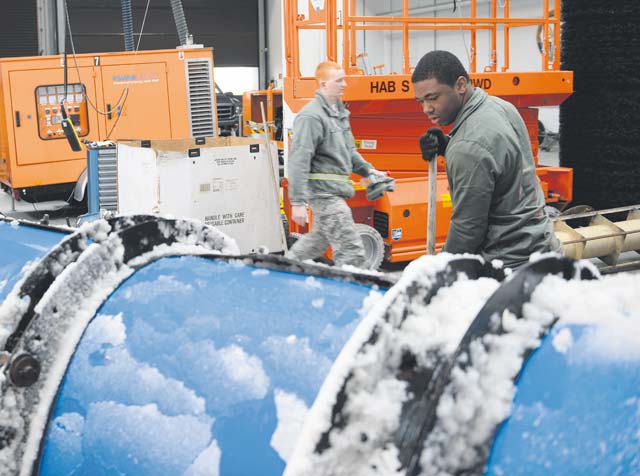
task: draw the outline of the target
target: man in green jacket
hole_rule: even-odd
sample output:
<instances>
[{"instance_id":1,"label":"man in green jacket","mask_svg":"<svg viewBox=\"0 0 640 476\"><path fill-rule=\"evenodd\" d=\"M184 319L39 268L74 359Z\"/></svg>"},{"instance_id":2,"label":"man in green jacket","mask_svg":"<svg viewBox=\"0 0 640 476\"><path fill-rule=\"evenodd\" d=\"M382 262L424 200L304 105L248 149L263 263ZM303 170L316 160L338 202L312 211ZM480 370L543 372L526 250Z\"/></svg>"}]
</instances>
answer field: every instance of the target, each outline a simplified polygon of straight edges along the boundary
<instances>
[{"instance_id":1,"label":"man in green jacket","mask_svg":"<svg viewBox=\"0 0 640 476\"><path fill-rule=\"evenodd\" d=\"M362 241L356 231L351 211L344 200L355 195L350 175L353 171L362 176L374 175L386 178L384 173L378 171L362 158L356 149L349 121L349 113L340 99L346 86L345 73L341 66L334 62L326 61L317 65L316 74L319 88L314 99L302 108L294 122L292 143L287 166L289 185L289 196L292 206L292 220L302 226L308 222L307 206L311 207L313 214L313 224L311 233L303 235L287 253L287 257L304 260L318 258L331 244L335 263L339 265L347 264L359 267L365 267L365 256Z\"/></svg>"},{"instance_id":2,"label":"man in green jacket","mask_svg":"<svg viewBox=\"0 0 640 476\"><path fill-rule=\"evenodd\" d=\"M432 51L422 57L412 75L415 96L430 121L438 126L453 125L448 138L440 130L432 128L419 140L424 160L432 160L437 155L444 155L453 209L448 235L443 250L450 253L478 253L488 261L499 259L506 267L516 268L526 263L533 252L560 251L560 244L555 236L552 224L544 210L545 200L537 177L528 133L523 120L514 105L471 86L467 72L457 57L447 51Z\"/></svg>"}]
</instances>

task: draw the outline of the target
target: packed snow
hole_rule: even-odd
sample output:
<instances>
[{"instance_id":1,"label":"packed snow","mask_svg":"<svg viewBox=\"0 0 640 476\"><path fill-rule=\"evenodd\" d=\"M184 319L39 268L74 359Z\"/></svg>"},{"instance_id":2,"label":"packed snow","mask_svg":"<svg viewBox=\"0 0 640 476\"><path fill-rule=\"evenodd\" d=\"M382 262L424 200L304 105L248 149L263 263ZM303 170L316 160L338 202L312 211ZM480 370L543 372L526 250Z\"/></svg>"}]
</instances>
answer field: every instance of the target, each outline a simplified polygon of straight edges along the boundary
<instances>
[{"instance_id":1,"label":"packed snow","mask_svg":"<svg viewBox=\"0 0 640 476\"><path fill-rule=\"evenodd\" d=\"M296 382L300 385L312 388L319 388L322 383L322 378L318 375L326 375L331 367L332 361L324 355L312 349L309 338L305 337L289 336L285 337L279 336L269 336L261 345L261 349L265 352L270 365L277 369L278 382ZM339 337L334 340L343 341L346 339Z\"/></svg>"},{"instance_id":2,"label":"packed snow","mask_svg":"<svg viewBox=\"0 0 640 476\"><path fill-rule=\"evenodd\" d=\"M513 380L519 372L526 351L537 347L541 333L554 319L551 313L532 313L533 319L519 319L506 310L501 317L504 334L489 333L471 342L468 354L461 355L459 362L466 365L456 365L452 370L450 381L438 403L436 424L427 439L421 457L422 474L426 476L441 476L472 468L486 456L487 449L484 444L492 435L497 425L510 414L511 404L515 391Z\"/></svg>"},{"instance_id":3,"label":"packed snow","mask_svg":"<svg viewBox=\"0 0 640 476\"><path fill-rule=\"evenodd\" d=\"M136 472L147 474L151 468L157 476L175 476L191 465L194 460L193 456L204 453L209 456L206 465L210 468L218 468L217 455L215 451L205 452L212 444L212 422L202 418L190 415L164 415L154 403L141 406L125 405L107 401L101 401L90 405L84 425L84 433L83 446L87 454L99 453L91 449L107 446L110 450L110 465L116 474L132 474ZM136 455L137 460L131 461L130 454Z\"/></svg>"},{"instance_id":4,"label":"packed snow","mask_svg":"<svg viewBox=\"0 0 640 476\"><path fill-rule=\"evenodd\" d=\"M308 413L308 409L304 402L294 394L279 389L275 389L275 401L277 413L278 424L276 430L273 434L271 440L271 445L278 453L281 458L286 462L289 458L293 450L293 447L299 435L304 423L306 417Z\"/></svg>"},{"instance_id":5,"label":"packed snow","mask_svg":"<svg viewBox=\"0 0 640 476\"><path fill-rule=\"evenodd\" d=\"M134 299L137 301L141 300L145 303L151 303L155 301L157 297L169 293L179 299L183 298L194 290L192 285L183 283L177 280L172 276L160 275L157 279L152 282L146 283L141 283L134 286L128 287L124 297L126 299Z\"/></svg>"},{"instance_id":6,"label":"packed snow","mask_svg":"<svg viewBox=\"0 0 640 476\"><path fill-rule=\"evenodd\" d=\"M570 329L566 328L563 328L553 336L553 345L556 350L561 353L566 353L573 344L573 337Z\"/></svg>"},{"instance_id":7,"label":"packed snow","mask_svg":"<svg viewBox=\"0 0 640 476\"><path fill-rule=\"evenodd\" d=\"M451 259L451 255L441 254L416 260L407 267L398 283L379 300L359 326L339 356L323 385L307 419L305 427L285 472L286 476L313 474L318 475L391 475L400 469L396 448L391 441L400 424L402 405L410 396L399 368L405 351L413 354L420 365L433 365L432 354L445 355L454 350L469 324L487 298L499 286L496 280L483 278L474 283L462 276L447 290L439 293L426 305L423 298L432 285L437 272L443 270ZM337 397L344 384L348 398L341 411L347 423L342 429L332 423L332 414L337 403ZM328 432L330 448L319 454L315 448ZM416 296L409 298L407 292L408 288L417 289Z\"/></svg>"},{"instance_id":8,"label":"packed snow","mask_svg":"<svg viewBox=\"0 0 640 476\"><path fill-rule=\"evenodd\" d=\"M396 377L401 349L410 351L422 367L452 355L470 323L484 303L498 286L497 282L485 278L470 282L463 279L440 291L426 307L420 298L420 293L409 303L400 299L414 280L426 289L430 284L429 280L448 258L440 255L442 261L432 258L418 260L408 267L399 282L368 315L355 332L335 363L311 410L286 471L285 476L309 475L354 475L367 476L404 474L392 436L400 426L399 417L403 403L411 397L404 382ZM525 356L538 347L547 328L560 318L552 335L555 351L565 354L575 345L574 338L566 325L578 323L590 326L581 341L582 352L569 358L640 361L640 302L637 298L640 280L637 274L622 274L594 280L565 280L558 276L548 276L536 289L529 303L525 304L520 318L507 311L493 317L493 327L502 329L501 333L489 333L472 341L467 352L459 356L451 371L449 382L437 404L435 423L426 440L420 458L421 476L448 476L467 471L481 473L494 434L499 424L511 414L512 402L516 389L514 382L523 365ZM343 406L337 401L343 384L347 399ZM640 411L638 417L636 434L640 436ZM595 271L589 263L580 263L585 267ZM550 257L545 255L535 258L540 260Z\"/></svg>"},{"instance_id":9,"label":"packed snow","mask_svg":"<svg viewBox=\"0 0 640 476\"><path fill-rule=\"evenodd\" d=\"M564 326L571 324L589 325L590 329L585 337L587 354L596 359L612 359L635 362L640 361L640 299L638 299L640 288L640 274L621 273L619 274L603 276L600 280L582 281L564 281L555 276L549 276L536 289L532 297L532 304L541 309L551 312L560 317L557 327L562 332Z\"/></svg>"},{"instance_id":10,"label":"packed snow","mask_svg":"<svg viewBox=\"0 0 640 476\"><path fill-rule=\"evenodd\" d=\"M110 400L123 402L129 405L142 405L150 401L156 401L162 413L170 415L182 414L199 415L204 413L205 402L180 381L164 376L158 369L137 361L123 345L126 339L126 332L121 315L114 316L98 314L93 320L74 355L75 365L69 370L67 393L79 401L83 398L89 400ZM119 384L123 381L129 384L125 386Z\"/></svg>"}]
</instances>

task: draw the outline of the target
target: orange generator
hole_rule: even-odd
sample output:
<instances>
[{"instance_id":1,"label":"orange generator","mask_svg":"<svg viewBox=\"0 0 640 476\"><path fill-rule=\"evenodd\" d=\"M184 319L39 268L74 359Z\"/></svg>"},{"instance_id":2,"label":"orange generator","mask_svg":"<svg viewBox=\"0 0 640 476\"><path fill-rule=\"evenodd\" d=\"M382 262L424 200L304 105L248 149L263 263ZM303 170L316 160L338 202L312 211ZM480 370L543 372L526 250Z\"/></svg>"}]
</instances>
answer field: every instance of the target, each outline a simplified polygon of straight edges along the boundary
<instances>
[{"instance_id":1,"label":"orange generator","mask_svg":"<svg viewBox=\"0 0 640 476\"><path fill-rule=\"evenodd\" d=\"M356 194L349 202L355 221L369 226L373 230L362 237L373 265L380 261L394 262L409 261L426 253L428 186L428 165L421 158L417 139L432 125L416 103L411 82L410 41L418 31L464 31L470 38L469 74L473 85L511 102L518 108L529 130L534 157L538 157L538 106L557 106L572 93L573 73L559 69L560 19L551 9L560 12L560 0L540 2L540 16L536 18L510 18L508 0L501 2L499 16L497 1L482 2L486 15L480 16L476 0L469 1L470 17L423 17L409 15L409 0L403 0L399 11L389 15L357 16L355 0L315 2L301 12L298 0L284 0L286 70L282 91L258 91L244 94L244 117L261 124L260 101L267 105L269 121L274 119L279 105L284 110L285 136L287 129L287 114L294 115L312 98L317 87L315 78L301 75L300 36L311 30L324 32L326 58L341 63L347 75L347 85L343 99L351 113L351 124L359 152L379 170L388 171L396 180L396 191L370 203L354 175ZM380 75L383 65L366 68L366 53L358 52L357 40L363 31L389 31L401 38L402 66L400 71ZM515 28L527 28L539 31L541 50L541 63L538 71L511 72L509 62L510 34ZM537 171L548 204L562 210L572 199L572 168L538 166ZM446 240L452 208L443 159L439 157L436 205L436 250L440 250ZM488 43L489 65L477 72L477 55L479 38ZM375 230L384 244L384 250L371 249L376 240L371 239ZM291 222L291 232L308 231ZM418 58L429 50L416 50L413 57ZM289 216L289 206L285 192L284 201L285 211ZM502 56L498 58L498 48L502 48ZM284 143L286 161L287 139ZM503 63L498 71L498 59Z\"/></svg>"},{"instance_id":2,"label":"orange generator","mask_svg":"<svg viewBox=\"0 0 640 476\"><path fill-rule=\"evenodd\" d=\"M211 48L181 47L171 50L68 55L66 92L64 81L64 56L50 56L0 59L0 181L3 187L18 197L28 200L38 200L53 196L68 197L86 166L86 151L72 152L62 128L61 102L63 103L81 141L97 141L127 139L163 139L213 136L217 135L215 92L213 78L213 54Z\"/></svg>"}]
</instances>

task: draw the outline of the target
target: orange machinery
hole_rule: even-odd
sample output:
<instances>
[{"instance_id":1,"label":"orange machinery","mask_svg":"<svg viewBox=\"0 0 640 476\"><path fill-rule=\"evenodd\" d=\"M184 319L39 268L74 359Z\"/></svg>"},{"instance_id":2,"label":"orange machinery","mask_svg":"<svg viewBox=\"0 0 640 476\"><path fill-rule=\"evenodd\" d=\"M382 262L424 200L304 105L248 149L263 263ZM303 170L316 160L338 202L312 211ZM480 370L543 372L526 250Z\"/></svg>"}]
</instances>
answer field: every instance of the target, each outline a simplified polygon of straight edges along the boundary
<instances>
[{"instance_id":1,"label":"orange machinery","mask_svg":"<svg viewBox=\"0 0 640 476\"><path fill-rule=\"evenodd\" d=\"M496 0L490 0L489 16L479 16L476 0L470 2L470 17L425 17L409 16L409 0L402 0L402 14L394 16L357 16L355 0L326 0L324 4L310 3L307 9L300 11L297 0L284 0L286 73L283 84L283 99L272 91L258 91L245 95L244 110L245 118L254 119L261 100L273 107L284 101L285 114L298 112L314 95L316 83L314 78L301 76L300 36L303 31L316 30L324 32L326 58L341 63L347 75L347 87L343 98L351 113L351 123L357 146L362 155L378 169L388 171L396 180L396 191L374 202L367 201L362 187L356 186L356 196L349 201L356 221L372 226L385 241L385 260L392 262L412 260L426 253L427 181L427 164L421 160L417 139L431 125L414 98L410 76L410 35L425 30L465 30L470 38L470 77L474 85L511 102L518 108L530 133L532 148L537 162L538 146L538 106L558 105L572 93L573 73L559 69L560 15L553 16L550 8L560 12L560 0L541 0L542 14L539 18L510 18L509 0L502 0L500 17ZM402 70L387 75L370 74L358 65L359 54L356 40L361 32L367 30L387 30L402 35ZM511 72L509 64L510 33L514 28L542 25L543 46L539 71ZM562 210L572 199L572 168L537 166L538 175L548 203ZM437 181L436 250L441 249L446 239L452 208L443 161L440 157ZM490 59L487 67L477 72L478 37L482 33L489 42ZM292 223L291 231L307 231ZM418 50L413 54L418 58L427 51ZM285 210L288 214L288 202L285 194ZM502 66L498 72L499 58Z\"/></svg>"},{"instance_id":2,"label":"orange machinery","mask_svg":"<svg viewBox=\"0 0 640 476\"><path fill-rule=\"evenodd\" d=\"M64 57L50 56L0 59L0 181L3 187L26 199L37 199L41 196L64 193L68 196L86 166L86 151L72 152L62 130L60 104L62 100L81 140L94 141L125 139L158 139L215 136L217 132L215 94L213 83L213 54L211 48L180 48L172 50L89 54L68 57L68 82L65 100L64 75Z\"/></svg>"}]
</instances>

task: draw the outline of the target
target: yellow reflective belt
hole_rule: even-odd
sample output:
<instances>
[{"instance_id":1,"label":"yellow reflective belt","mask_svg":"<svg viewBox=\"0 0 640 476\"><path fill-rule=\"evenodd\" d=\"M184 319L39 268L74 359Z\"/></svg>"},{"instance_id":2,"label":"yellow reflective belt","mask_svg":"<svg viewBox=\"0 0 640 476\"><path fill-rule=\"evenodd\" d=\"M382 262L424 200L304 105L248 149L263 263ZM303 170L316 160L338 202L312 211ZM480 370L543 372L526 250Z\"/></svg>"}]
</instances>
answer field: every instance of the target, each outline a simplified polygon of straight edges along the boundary
<instances>
[{"instance_id":1,"label":"yellow reflective belt","mask_svg":"<svg viewBox=\"0 0 640 476\"><path fill-rule=\"evenodd\" d=\"M321 173L309 173L309 180L317 180L334 181L345 182L350 183L351 181L348 175L335 174Z\"/></svg>"}]
</instances>

